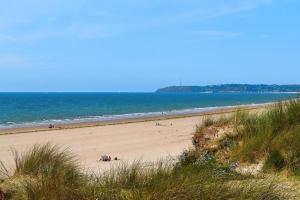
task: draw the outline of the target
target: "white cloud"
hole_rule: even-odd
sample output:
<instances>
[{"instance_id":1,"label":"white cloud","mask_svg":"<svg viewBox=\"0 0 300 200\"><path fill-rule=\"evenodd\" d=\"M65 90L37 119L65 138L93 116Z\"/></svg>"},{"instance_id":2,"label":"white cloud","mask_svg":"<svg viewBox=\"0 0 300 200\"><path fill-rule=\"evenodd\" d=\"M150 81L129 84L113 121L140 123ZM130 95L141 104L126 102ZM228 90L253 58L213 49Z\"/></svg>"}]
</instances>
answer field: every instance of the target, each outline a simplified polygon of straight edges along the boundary
<instances>
[{"instance_id":1,"label":"white cloud","mask_svg":"<svg viewBox=\"0 0 300 200\"><path fill-rule=\"evenodd\" d=\"M18 41L18 39L10 35L2 34L0 34L0 43L1 41L8 42L14 42Z\"/></svg>"},{"instance_id":2,"label":"white cloud","mask_svg":"<svg viewBox=\"0 0 300 200\"><path fill-rule=\"evenodd\" d=\"M0 9L0 42L28 42L51 38L68 37L74 37L80 39L88 39L105 37L117 34L170 26L175 26L181 23L191 23L250 11L258 7L272 4L276 0L212 0L208 1L194 0L174 0L171 5L169 1L147 0L132 0L121 2L103 2L92 0L86 1L80 0L76 1L66 0L44 0L46 1L31 0L20 2L13 0L5 3ZM238 35L233 33L219 33L209 32L201 34L231 37ZM139 6L132 6L137 4ZM84 16L79 18L77 16Z\"/></svg>"},{"instance_id":3,"label":"white cloud","mask_svg":"<svg viewBox=\"0 0 300 200\"><path fill-rule=\"evenodd\" d=\"M99 25L89 25L73 24L66 28L65 32L64 30L64 35L72 35L82 39L86 39L98 37L105 37L110 36L110 33L105 30Z\"/></svg>"},{"instance_id":4,"label":"white cloud","mask_svg":"<svg viewBox=\"0 0 300 200\"><path fill-rule=\"evenodd\" d=\"M22 55L5 53L4 54L0 54L0 69L7 68L22 68L39 67L43 67L47 66L43 63L37 60L34 60L28 57Z\"/></svg>"},{"instance_id":5,"label":"white cloud","mask_svg":"<svg viewBox=\"0 0 300 200\"><path fill-rule=\"evenodd\" d=\"M195 1L186 2L186 4L190 3L191 4L189 9L180 12L158 17L154 19L150 19L150 20L154 26L170 25L185 22L189 22L202 21L236 14L251 11L261 6L265 6L270 5L275 1L273 0L216 0L212 0L207 2L202 1L198 1L199 3L192 4L192 2L197 2Z\"/></svg>"},{"instance_id":6,"label":"white cloud","mask_svg":"<svg viewBox=\"0 0 300 200\"><path fill-rule=\"evenodd\" d=\"M55 38L59 38L64 37L71 38L71 37L79 39L88 39L99 38L108 37L112 34L107 31L103 29L100 25L97 24L91 25L73 24L65 27L54 27L50 28L48 27L41 27L37 29L30 30L21 34L9 35L4 34L0 34L0 42L20 42L22 43L33 42L46 39Z\"/></svg>"},{"instance_id":7,"label":"white cloud","mask_svg":"<svg viewBox=\"0 0 300 200\"><path fill-rule=\"evenodd\" d=\"M0 68L14 68L25 67L29 65L30 63L31 62L27 59L21 56L16 55L12 54L0 54Z\"/></svg>"},{"instance_id":8,"label":"white cloud","mask_svg":"<svg viewBox=\"0 0 300 200\"><path fill-rule=\"evenodd\" d=\"M213 39L230 38L238 37L242 34L238 32L219 31L213 30L202 30L200 31L195 31L194 30L193 35L198 36L203 36L208 38L209 39Z\"/></svg>"}]
</instances>

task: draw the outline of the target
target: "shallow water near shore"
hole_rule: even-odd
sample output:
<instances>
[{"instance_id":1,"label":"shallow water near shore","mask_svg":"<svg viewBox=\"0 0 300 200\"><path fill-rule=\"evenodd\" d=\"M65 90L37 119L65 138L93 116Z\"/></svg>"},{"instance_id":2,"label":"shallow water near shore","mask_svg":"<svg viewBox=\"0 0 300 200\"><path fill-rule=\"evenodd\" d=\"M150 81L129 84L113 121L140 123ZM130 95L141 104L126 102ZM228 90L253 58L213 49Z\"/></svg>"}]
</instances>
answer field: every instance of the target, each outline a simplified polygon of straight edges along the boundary
<instances>
[{"instance_id":1,"label":"shallow water near shore","mask_svg":"<svg viewBox=\"0 0 300 200\"><path fill-rule=\"evenodd\" d=\"M58 124L74 123L112 120L117 119L136 118L140 117L192 113L239 105L255 104L259 104L289 99L296 96L296 94L278 93L212 93L168 94L146 93L0 93L0 129L18 127L27 127L43 125L51 123Z\"/></svg>"}]
</instances>

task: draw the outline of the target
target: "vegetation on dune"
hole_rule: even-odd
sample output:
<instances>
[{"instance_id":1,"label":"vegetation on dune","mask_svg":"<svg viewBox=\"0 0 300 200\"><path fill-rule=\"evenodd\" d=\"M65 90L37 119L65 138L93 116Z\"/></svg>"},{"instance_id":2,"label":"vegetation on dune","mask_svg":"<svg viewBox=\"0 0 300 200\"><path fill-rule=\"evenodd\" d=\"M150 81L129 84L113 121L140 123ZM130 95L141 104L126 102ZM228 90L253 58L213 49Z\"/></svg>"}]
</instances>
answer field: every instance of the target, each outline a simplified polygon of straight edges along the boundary
<instances>
[{"instance_id":1,"label":"vegetation on dune","mask_svg":"<svg viewBox=\"0 0 300 200\"><path fill-rule=\"evenodd\" d=\"M240 130L240 135L239 142L242 144L233 149L233 158L235 158L243 161L256 162L263 158L266 158L264 169L269 170L277 170L287 169L290 174L300 175L300 108L300 102L298 98L297 100L292 100L287 103L281 103L277 104L271 109L264 114L260 115L252 115L247 116L241 120L242 130Z\"/></svg>"},{"instance_id":2,"label":"vegetation on dune","mask_svg":"<svg viewBox=\"0 0 300 200\"><path fill-rule=\"evenodd\" d=\"M260 114L250 114L239 112L233 116L216 119L208 118L201 125L196 127L196 131L193 140L196 148L184 152L177 163L157 163L150 167L137 162L130 165L124 165L120 166L100 175L90 174L84 172L74 157L69 151L50 144L34 146L31 150L21 155L14 153L15 166L12 170L7 168L0 162L0 199L103 199L137 200L144 199L150 200L187 199L271 199L296 199L292 184L285 184L275 176L263 175L253 175L240 173L232 163L254 163L264 160L264 172L271 173L286 170L291 175L299 175L300 133L300 101L296 99L286 103L279 103L267 112Z\"/></svg>"},{"instance_id":3,"label":"vegetation on dune","mask_svg":"<svg viewBox=\"0 0 300 200\"><path fill-rule=\"evenodd\" d=\"M266 172L286 170L289 175L300 175L300 99L294 99L287 102L278 103L263 113L247 113L239 112L226 120L220 119L215 120L211 119L206 119L202 126L198 127L194 136L194 142L197 147L201 147L202 141L206 134L210 135L217 134L221 131L223 132L222 136L216 136L217 140L216 144L218 148L215 155L221 155L228 154L226 162L235 161L242 163L257 163L263 160L265 164L263 168ZM212 143L206 143L206 149L211 150Z\"/></svg>"},{"instance_id":4,"label":"vegetation on dune","mask_svg":"<svg viewBox=\"0 0 300 200\"><path fill-rule=\"evenodd\" d=\"M36 145L29 151L21 155L16 152L14 154L15 167L12 172L3 165L0 169L0 175L7 178L3 183L7 182L10 187L8 193L16 199L63 199L68 196L70 200L77 195L82 189L82 183L88 181L82 172L77 162L70 152L66 150L61 150L58 146L48 144L44 145Z\"/></svg>"},{"instance_id":5,"label":"vegetation on dune","mask_svg":"<svg viewBox=\"0 0 300 200\"><path fill-rule=\"evenodd\" d=\"M121 166L106 173L98 176L85 174L80 171L78 165L66 151L61 151L58 147L47 144L46 146L36 146L30 151L20 157L16 157L17 160L14 173L2 179L0 184L2 199L119 199L130 200L149 199L153 200L164 199L254 199L282 199L288 196L279 186L270 180L266 180L242 175L232 171L228 168L218 164L212 157L208 157L195 153L192 159L189 154L176 164L171 165L160 163L152 167L145 167L139 163L135 163L130 166ZM2 168L2 175L8 171Z\"/></svg>"}]
</instances>

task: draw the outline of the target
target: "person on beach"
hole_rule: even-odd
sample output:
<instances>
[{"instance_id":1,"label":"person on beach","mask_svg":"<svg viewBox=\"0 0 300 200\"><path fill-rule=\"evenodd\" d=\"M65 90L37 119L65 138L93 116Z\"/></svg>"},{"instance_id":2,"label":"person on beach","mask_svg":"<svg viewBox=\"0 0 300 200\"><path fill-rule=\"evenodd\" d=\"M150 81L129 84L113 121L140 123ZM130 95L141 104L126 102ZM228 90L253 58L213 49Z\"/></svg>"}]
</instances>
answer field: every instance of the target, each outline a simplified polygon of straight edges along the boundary
<instances>
[{"instance_id":1,"label":"person on beach","mask_svg":"<svg viewBox=\"0 0 300 200\"><path fill-rule=\"evenodd\" d=\"M100 159L100 161L108 162L111 161L111 156L109 155L102 155Z\"/></svg>"},{"instance_id":2,"label":"person on beach","mask_svg":"<svg viewBox=\"0 0 300 200\"><path fill-rule=\"evenodd\" d=\"M49 124L48 128L54 128L54 125L53 124Z\"/></svg>"}]
</instances>

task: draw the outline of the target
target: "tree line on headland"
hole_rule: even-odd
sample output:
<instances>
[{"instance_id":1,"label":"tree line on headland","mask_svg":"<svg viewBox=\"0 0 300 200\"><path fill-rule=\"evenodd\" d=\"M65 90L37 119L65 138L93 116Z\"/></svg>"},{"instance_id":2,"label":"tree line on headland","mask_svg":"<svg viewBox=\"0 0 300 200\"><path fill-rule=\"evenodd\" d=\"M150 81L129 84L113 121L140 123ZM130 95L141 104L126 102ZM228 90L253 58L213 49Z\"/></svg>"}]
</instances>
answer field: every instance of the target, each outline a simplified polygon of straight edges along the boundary
<instances>
[{"instance_id":1,"label":"tree line on headland","mask_svg":"<svg viewBox=\"0 0 300 200\"><path fill-rule=\"evenodd\" d=\"M214 93L221 92L300 92L300 83L298 86L297 84L293 85L277 85L257 84L220 84L222 85L218 85L196 86L171 86L159 89L155 92L160 93L201 93L210 92Z\"/></svg>"}]
</instances>

